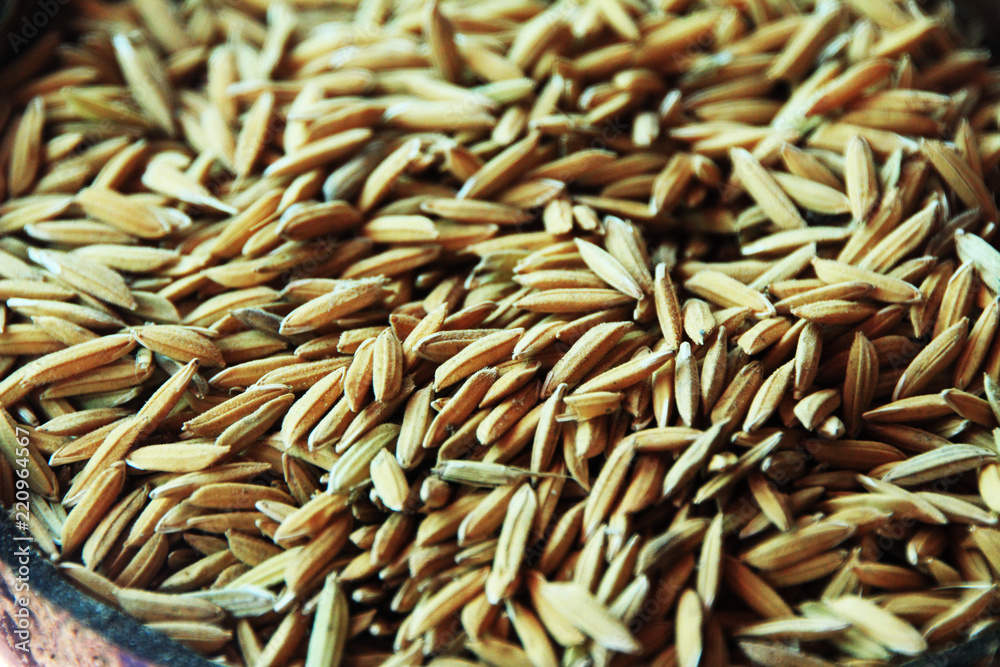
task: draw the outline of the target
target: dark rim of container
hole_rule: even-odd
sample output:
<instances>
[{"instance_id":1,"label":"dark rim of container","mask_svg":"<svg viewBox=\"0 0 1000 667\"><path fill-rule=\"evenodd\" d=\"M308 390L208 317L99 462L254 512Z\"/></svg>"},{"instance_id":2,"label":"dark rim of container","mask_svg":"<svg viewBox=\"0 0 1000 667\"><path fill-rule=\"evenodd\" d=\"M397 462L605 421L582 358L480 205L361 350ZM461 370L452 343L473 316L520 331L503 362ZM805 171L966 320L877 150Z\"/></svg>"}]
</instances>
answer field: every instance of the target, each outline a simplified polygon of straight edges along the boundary
<instances>
[{"instance_id":1,"label":"dark rim of container","mask_svg":"<svg viewBox=\"0 0 1000 667\"><path fill-rule=\"evenodd\" d=\"M49 604L68 613L72 618L96 632L108 642L146 662L172 667L219 667L216 663L210 662L160 633L147 628L135 619L104 604L75 588L48 559L32 548L29 557L30 582L31 592ZM15 526L6 512L0 512L0 559L14 572L22 564L14 551L24 542L15 541L15 537L23 535Z\"/></svg>"}]
</instances>

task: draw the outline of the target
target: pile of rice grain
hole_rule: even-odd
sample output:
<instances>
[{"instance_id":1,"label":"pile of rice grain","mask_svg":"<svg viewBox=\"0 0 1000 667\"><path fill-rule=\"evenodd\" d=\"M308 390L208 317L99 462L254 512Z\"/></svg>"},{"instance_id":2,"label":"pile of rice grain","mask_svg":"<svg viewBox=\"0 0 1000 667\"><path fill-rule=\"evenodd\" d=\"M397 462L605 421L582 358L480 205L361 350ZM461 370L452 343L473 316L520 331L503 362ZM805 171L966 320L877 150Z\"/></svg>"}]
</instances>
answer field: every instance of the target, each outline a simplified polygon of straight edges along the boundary
<instances>
[{"instance_id":1,"label":"pile of rice grain","mask_svg":"<svg viewBox=\"0 0 1000 667\"><path fill-rule=\"evenodd\" d=\"M995 627L1000 575L1000 256L992 185L1000 183L1000 74L956 30L949 5L882 0L369 0L351 1L169 0L79 1L66 33L42 35L0 74L0 297L0 497L11 507L17 470L28 467L33 540L82 589L223 665L411 665L886 665L976 636ZM30 458L15 455L26 431Z\"/></svg>"}]
</instances>

